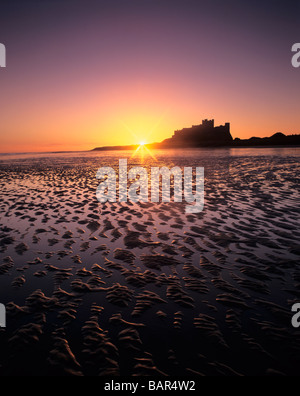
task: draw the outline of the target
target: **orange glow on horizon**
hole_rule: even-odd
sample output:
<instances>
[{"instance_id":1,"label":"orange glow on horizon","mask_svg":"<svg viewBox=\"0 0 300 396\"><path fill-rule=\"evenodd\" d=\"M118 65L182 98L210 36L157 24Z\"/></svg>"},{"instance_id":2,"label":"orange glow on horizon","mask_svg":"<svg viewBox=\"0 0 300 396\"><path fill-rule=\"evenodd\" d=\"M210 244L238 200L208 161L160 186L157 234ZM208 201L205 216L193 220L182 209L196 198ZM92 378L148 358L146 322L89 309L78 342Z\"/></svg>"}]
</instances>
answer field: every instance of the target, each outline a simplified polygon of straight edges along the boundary
<instances>
[{"instance_id":1,"label":"orange glow on horizon","mask_svg":"<svg viewBox=\"0 0 300 396\"><path fill-rule=\"evenodd\" d=\"M255 101L249 105L246 99L237 103L234 97L229 97L225 103L222 97L216 95L204 101L200 92L181 86L181 95L177 94L177 85L157 80L156 84L146 83L135 86L132 81L123 84L115 82L115 89L110 88L109 94L100 95L96 87L85 87L71 98L53 90L49 94L35 100L21 97L22 93L18 93L19 100L12 106L3 102L1 126L3 131L1 137L1 152L84 151L103 146L132 145L142 142L147 144L159 142L171 137L176 129L180 129L201 123L204 118L215 119L215 126L230 121L232 137L247 138L254 136L265 137L280 131L286 134L299 133L295 126L295 112L297 104L281 106L281 111L274 113L272 106L265 106L263 114ZM70 91L73 84L63 91Z\"/></svg>"}]
</instances>

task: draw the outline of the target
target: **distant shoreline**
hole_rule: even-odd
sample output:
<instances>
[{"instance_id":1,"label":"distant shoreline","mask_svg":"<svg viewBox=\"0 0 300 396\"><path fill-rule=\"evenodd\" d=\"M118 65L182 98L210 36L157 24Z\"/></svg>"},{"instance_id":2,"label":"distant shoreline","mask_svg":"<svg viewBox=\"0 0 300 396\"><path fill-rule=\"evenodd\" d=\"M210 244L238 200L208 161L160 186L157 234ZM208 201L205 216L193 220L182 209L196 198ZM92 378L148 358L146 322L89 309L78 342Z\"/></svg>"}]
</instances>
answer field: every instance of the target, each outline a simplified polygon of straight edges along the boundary
<instances>
[{"instance_id":1,"label":"distant shoreline","mask_svg":"<svg viewBox=\"0 0 300 396\"><path fill-rule=\"evenodd\" d=\"M217 142L210 144L196 145L186 143L184 146L164 144L164 142L159 143L155 143L145 144L145 147L152 149L181 149L226 148L244 148L253 147L258 148L275 147L300 147L300 135L285 135L281 133L276 133L270 137L266 137L262 138L258 137L254 137L247 139L243 139L235 138L232 142L225 144L217 144ZM140 145L125 145L123 146L109 146L97 147L89 151L107 151L130 150L137 150Z\"/></svg>"},{"instance_id":2,"label":"distant shoreline","mask_svg":"<svg viewBox=\"0 0 300 396\"><path fill-rule=\"evenodd\" d=\"M300 148L300 144L294 145L289 144L285 145L261 145L257 146L251 145L246 145L218 146L213 146L191 147L182 147L184 148L176 147L157 147L153 149L157 150L173 150L192 149L196 150L201 149L222 149L226 148L230 149L235 148L286 148ZM82 151L82 152L105 151L126 151L126 150L130 151L136 150L137 146L136 148L125 148L128 146L121 146L117 148L114 147L116 146L109 146L105 147L96 148L86 151ZM146 147L149 148L149 145L145 144Z\"/></svg>"},{"instance_id":3,"label":"distant shoreline","mask_svg":"<svg viewBox=\"0 0 300 396\"><path fill-rule=\"evenodd\" d=\"M296 136L299 141L295 143L286 142L285 144L277 144L273 142L266 144L257 144L253 142L248 142L252 139L241 140L237 142L235 138L231 144L223 145L215 145L191 146L186 146L182 147L176 146L160 146L160 143L155 143L147 144L143 145L149 149L164 150L174 149L172 150L193 149L221 149L228 148L228 149L237 148L300 148L300 135L288 135L291 136ZM124 145L122 146L109 146L97 147L92 149L80 150L71 150L55 151L21 152L4 152L0 153L0 156L25 155L32 154L32 155L55 154L83 153L90 153L96 151L126 151L124 150L132 151L137 150L140 145ZM257 138L260 139L270 139L268 138Z\"/></svg>"}]
</instances>

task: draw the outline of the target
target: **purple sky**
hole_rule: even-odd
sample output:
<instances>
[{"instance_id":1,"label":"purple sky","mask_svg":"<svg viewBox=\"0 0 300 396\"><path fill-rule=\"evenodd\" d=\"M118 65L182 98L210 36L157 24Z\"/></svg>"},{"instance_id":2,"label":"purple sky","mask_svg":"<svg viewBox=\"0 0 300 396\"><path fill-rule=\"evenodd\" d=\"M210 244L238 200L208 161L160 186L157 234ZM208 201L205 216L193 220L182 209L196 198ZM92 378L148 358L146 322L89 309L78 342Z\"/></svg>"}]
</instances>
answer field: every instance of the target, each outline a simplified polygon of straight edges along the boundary
<instances>
[{"instance_id":1,"label":"purple sky","mask_svg":"<svg viewBox=\"0 0 300 396\"><path fill-rule=\"evenodd\" d=\"M160 141L172 134L174 130L200 123L203 118L215 118L216 124L230 122L233 137L269 136L278 131L286 133L300 133L299 97L300 87L300 69L291 67L292 44L300 42L299 23L299 1L257 1L143 0L135 1L127 0L85 1L69 0L0 1L0 43L5 44L7 52L7 67L0 69L0 123L1 151L29 151L71 149L87 149L102 145Z\"/></svg>"}]
</instances>

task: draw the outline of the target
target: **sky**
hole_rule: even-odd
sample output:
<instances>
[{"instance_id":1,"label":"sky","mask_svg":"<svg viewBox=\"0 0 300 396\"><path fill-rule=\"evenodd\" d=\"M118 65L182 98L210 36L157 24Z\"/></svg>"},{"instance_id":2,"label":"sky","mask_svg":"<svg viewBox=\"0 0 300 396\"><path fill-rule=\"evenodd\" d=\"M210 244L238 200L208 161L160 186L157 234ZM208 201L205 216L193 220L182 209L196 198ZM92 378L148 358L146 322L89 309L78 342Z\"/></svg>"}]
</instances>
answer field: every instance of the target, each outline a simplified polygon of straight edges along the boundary
<instances>
[{"instance_id":1,"label":"sky","mask_svg":"<svg viewBox=\"0 0 300 396\"><path fill-rule=\"evenodd\" d=\"M6 47L6 68L0 68L0 152L18 152L87 150L100 146L158 142L171 136L174 130L201 123L203 119L215 119L215 126L230 121L232 137L270 136L279 131L287 134L300 133L299 93L300 89L300 70L291 66L292 45L300 41L299 23L300 1L267 1L207 0L0 0L0 42Z\"/></svg>"}]
</instances>

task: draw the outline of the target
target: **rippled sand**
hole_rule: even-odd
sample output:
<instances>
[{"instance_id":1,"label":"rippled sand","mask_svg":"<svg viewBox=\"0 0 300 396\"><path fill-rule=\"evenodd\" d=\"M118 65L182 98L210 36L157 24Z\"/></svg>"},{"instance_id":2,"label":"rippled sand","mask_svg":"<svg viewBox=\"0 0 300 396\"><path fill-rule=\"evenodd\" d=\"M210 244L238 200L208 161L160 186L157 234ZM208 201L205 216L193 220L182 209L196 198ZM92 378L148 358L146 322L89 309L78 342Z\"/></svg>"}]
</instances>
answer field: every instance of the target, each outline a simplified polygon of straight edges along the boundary
<instances>
[{"instance_id":1,"label":"rippled sand","mask_svg":"<svg viewBox=\"0 0 300 396\"><path fill-rule=\"evenodd\" d=\"M300 301L299 156L220 156L197 159L195 155L188 165L182 157L178 166L204 166L206 170L204 212L185 215L185 203L98 203L95 193L98 183L95 177L98 167L106 165L100 158L74 158L65 163L58 163L54 160L0 164L1 201L0 206L0 302L5 304L7 312L7 329L0 329L0 374L5 375L145 375L163 376L299 374L300 352L299 330L291 326L292 304ZM174 156L166 165L178 165Z\"/></svg>"}]
</instances>

